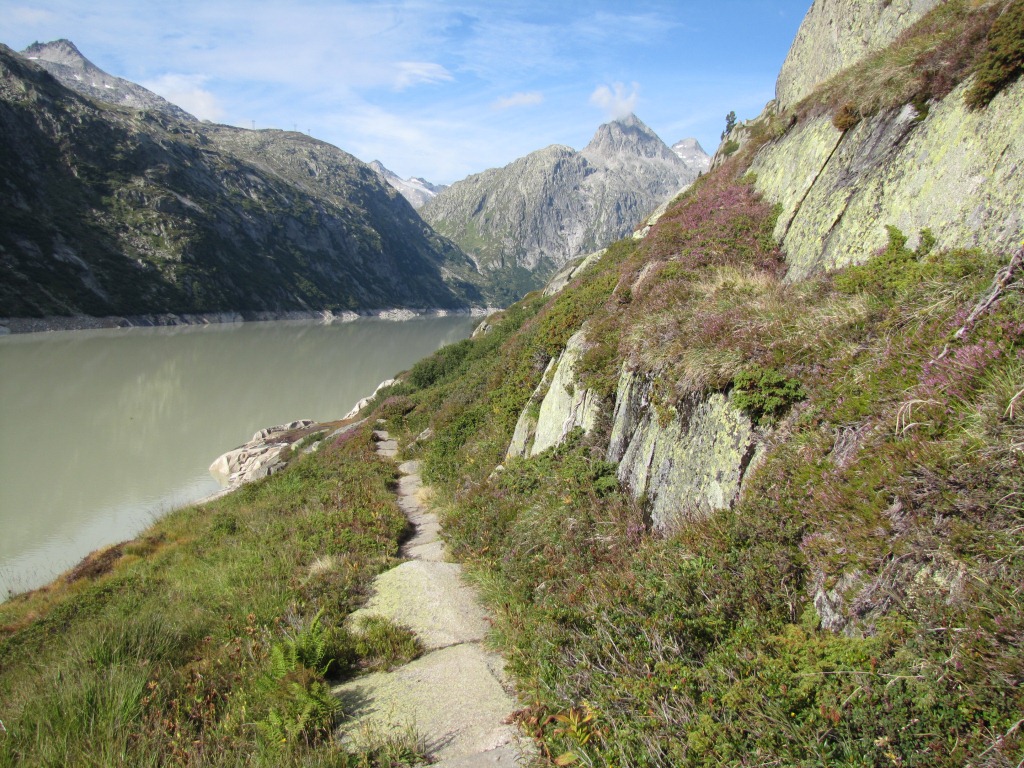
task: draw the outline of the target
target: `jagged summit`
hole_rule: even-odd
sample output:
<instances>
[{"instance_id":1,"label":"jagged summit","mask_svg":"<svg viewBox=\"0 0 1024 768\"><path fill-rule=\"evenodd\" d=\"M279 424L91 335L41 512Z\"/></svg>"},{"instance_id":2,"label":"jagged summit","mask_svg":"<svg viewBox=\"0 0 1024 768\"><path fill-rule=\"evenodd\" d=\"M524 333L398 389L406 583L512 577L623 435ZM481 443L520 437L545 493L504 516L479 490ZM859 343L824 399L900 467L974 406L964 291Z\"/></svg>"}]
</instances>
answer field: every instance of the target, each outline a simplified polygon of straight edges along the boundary
<instances>
[{"instance_id":1,"label":"jagged summit","mask_svg":"<svg viewBox=\"0 0 1024 768\"><path fill-rule=\"evenodd\" d=\"M598 128L590 142L581 152L587 159L605 160L625 154L649 158L662 158L673 163L673 154L664 142L645 124L632 113L627 116L602 125Z\"/></svg>"},{"instance_id":2,"label":"jagged summit","mask_svg":"<svg viewBox=\"0 0 1024 768\"><path fill-rule=\"evenodd\" d=\"M83 71L91 69L98 70L79 50L70 40L62 38L48 43L35 42L21 53L32 60L41 60L63 65Z\"/></svg>"},{"instance_id":3,"label":"jagged summit","mask_svg":"<svg viewBox=\"0 0 1024 768\"><path fill-rule=\"evenodd\" d=\"M30 59L46 70L65 86L88 97L120 106L157 111L179 120L196 123L196 117L142 86L107 73L95 65L68 39L59 39L47 43L36 42L21 52L24 57Z\"/></svg>"},{"instance_id":4,"label":"jagged summit","mask_svg":"<svg viewBox=\"0 0 1024 768\"><path fill-rule=\"evenodd\" d=\"M412 177L408 179L403 179L383 165L379 160L375 160L368 164L380 177L399 192L414 208L418 209L443 190L447 188L446 185L435 185L420 177Z\"/></svg>"},{"instance_id":5,"label":"jagged summit","mask_svg":"<svg viewBox=\"0 0 1024 768\"><path fill-rule=\"evenodd\" d=\"M707 167L706 163L695 167L681 159L641 120L632 114L600 126L587 146L581 152L558 144L536 151L501 168L489 170L456 183L425 205L420 214L441 234L452 239L472 256L485 274L493 274L513 287L508 293L516 298L541 284L557 268L580 255L590 253L632 232L638 222L692 181Z\"/></svg>"}]
</instances>

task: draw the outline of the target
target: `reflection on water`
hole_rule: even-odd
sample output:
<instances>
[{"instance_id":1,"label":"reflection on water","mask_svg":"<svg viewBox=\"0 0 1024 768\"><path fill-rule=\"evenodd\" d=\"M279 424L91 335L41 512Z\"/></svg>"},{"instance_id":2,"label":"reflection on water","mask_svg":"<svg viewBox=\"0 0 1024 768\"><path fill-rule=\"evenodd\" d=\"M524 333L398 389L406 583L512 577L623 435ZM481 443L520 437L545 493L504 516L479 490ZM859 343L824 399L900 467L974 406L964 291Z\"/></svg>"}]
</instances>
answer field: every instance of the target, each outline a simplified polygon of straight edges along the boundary
<instances>
[{"instance_id":1,"label":"reflection on water","mask_svg":"<svg viewBox=\"0 0 1024 768\"><path fill-rule=\"evenodd\" d=\"M418 319L404 322L365 320L329 326L303 322L255 323L201 327L60 332L0 338L0 597L44 583L97 547L131 537L161 513L218 490L206 467L221 453L247 441L259 428L302 418L337 420L379 383L444 344L468 337L475 322L471 317Z\"/></svg>"}]
</instances>

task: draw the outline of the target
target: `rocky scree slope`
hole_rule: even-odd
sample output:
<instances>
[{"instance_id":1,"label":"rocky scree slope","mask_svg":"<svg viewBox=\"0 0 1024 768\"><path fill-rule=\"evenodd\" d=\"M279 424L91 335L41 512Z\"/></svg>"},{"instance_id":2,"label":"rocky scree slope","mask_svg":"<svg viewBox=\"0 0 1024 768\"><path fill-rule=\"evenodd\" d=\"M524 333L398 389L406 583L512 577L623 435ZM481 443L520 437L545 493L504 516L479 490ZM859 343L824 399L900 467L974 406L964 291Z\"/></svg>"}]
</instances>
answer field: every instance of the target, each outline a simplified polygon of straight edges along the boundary
<instances>
[{"instance_id":1,"label":"rocky scree slope","mask_svg":"<svg viewBox=\"0 0 1024 768\"><path fill-rule=\"evenodd\" d=\"M0 316L85 315L314 310L346 311L394 307L459 308L481 299L479 292L461 278L475 270L459 249L433 232L398 193L383 183L369 167L335 147L300 134L277 131L251 131L178 120L160 112L109 107L68 90L39 67L4 47L0 51L0 165L5 205L0 208Z\"/></svg>"},{"instance_id":2,"label":"rocky scree slope","mask_svg":"<svg viewBox=\"0 0 1024 768\"><path fill-rule=\"evenodd\" d=\"M638 222L666 199L694 180L705 167L698 154L689 161L681 159L635 115L600 126L590 143L580 152L557 144L535 152L500 169L492 169L453 184L421 208L421 214L438 231L452 240L474 258L481 271L513 286L513 298L541 285L554 270L581 254L592 252L631 232Z\"/></svg>"}]
</instances>

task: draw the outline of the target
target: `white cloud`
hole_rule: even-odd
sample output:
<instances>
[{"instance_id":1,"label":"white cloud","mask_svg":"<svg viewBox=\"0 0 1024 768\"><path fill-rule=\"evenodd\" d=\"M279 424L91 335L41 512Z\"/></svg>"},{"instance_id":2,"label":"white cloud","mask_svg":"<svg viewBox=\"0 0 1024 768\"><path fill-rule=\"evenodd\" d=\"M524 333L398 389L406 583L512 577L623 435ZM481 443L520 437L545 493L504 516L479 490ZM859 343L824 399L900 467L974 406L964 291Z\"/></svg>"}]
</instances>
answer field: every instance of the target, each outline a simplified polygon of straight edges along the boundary
<instances>
[{"instance_id":1,"label":"white cloud","mask_svg":"<svg viewBox=\"0 0 1024 768\"><path fill-rule=\"evenodd\" d=\"M224 111L217 99L211 92L202 87L207 79L205 76L168 73L152 80L144 81L142 85L201 119L216 121L224 117Z\"/></svg>"},{"instance_id":2,"label":"white cloud","mask_svg":"<svg viewBox=\"0 0 1024 768\"><path fill-rule=\"evenodd\" d=\"M628 92L625 85L620 82L615 82L611 86L605 85L598 86L589 98L590 103L601 108L613 119L624 117L635 110L639 95L639 87L638 83L633 83Z\"/></svg>"},{"instance_id":3,"label":"white cloud","mask_svg":"<svg viewBox=\"0 0 1024 768\"><path fill-rule=\"evenodd\" d=\"M30 27L34 25L47 24L52 24L59 19L57 15L49 11L25 6L16 6L8 9L5 13L8 23L12 25L25 26Z\"/></svg>"},{"instance_id":4,"label":"white cloud","mask_svg":"<svg viewBox=\"0 0 1024 768\"><path fill-rule=\"evenodd\" d=\"M544 100L544 95L536 90L531 92L521 92L515 93L509 96L500 98L492 103L492 109L497 110L503 110L511 108L540 105Z\"/></svg>"},{"instance_id":5,"label":"white cloud","mask_svg":"<svg viewBox=\"0 0 1024 768\"><path fill-rule=\"evenodd\" d=\"M438 64L429 62L418 62L406 61L395 64L397 71L395 75L394 86L397 90L403 90L411 86L421 84L434 84L453 80L451 73L444 67Z\"/></svg>"}]
</instances>

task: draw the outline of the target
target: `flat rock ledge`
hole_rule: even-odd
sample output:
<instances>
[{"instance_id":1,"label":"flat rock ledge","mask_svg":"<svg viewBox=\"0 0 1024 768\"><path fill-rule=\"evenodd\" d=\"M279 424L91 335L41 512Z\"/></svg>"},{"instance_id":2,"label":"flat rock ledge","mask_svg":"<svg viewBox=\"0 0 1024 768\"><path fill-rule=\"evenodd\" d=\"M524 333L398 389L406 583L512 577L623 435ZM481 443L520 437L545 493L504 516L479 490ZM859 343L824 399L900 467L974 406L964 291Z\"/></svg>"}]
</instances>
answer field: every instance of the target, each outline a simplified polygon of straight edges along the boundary
<instances>
[{"instance_id":1,"label":"flat rock ledge","mask_svg":"<svg viewBox=\"0 0 1024 768\"><path fill-rule=\"evenodd\" d=\"M525 765L533 753L532 745L508 719L520 707L509 691L501 657L482 646L491 623L474 590L462 580L461 565L447 562L438 519L424 504L419 461L409 461L398 466L402 475L397 490L400 506L415 527L415 534L403 545L402 554L410 559L380 576L373 583L374 594L365 607L351 615L353 623L368 615L384 616L413 630L426 647L425 655L393 671L368 675L337 686L334 690L349 718L339 729L338 738L358 740L360 732L400 732L411 727L424 739L435 768L478 768ZM379 456L396 457L399 446L385 430L374 431Z\"/></svg>"}]
</instances>

